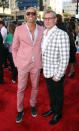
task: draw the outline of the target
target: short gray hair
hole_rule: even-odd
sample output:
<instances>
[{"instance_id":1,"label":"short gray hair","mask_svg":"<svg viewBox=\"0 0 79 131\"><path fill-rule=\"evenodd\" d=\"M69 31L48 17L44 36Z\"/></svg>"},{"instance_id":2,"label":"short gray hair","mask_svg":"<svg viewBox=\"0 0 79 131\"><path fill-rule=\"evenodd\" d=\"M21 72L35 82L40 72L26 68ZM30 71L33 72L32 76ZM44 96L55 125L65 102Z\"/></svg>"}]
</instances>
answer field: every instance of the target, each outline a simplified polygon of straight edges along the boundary
<instances>
[{"instance_id":1,"label":"short gray hair","mask_svg":"<svg viewBox=\"0 0 79 131\"><path fill-rule=\"evenodd\" d=\"M44 13L43 17L46 15L44 14L51 13L52 13L55 18L56 18L56 13L52 10L46 10Z\"/></svg>"}]
</instances>

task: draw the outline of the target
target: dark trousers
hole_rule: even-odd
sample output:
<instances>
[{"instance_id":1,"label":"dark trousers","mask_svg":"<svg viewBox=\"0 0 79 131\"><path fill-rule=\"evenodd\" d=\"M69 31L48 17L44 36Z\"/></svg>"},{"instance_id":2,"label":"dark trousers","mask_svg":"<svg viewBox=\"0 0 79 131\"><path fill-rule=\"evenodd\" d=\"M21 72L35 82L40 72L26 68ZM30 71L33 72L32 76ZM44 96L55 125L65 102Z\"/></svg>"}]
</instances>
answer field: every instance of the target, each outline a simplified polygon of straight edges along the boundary
<instances>
[{"instance_id":1,"label":"dark trousers","mask_svg":"<svg viewBox=\"0 0 79 131\"><path fill-rule=\"evenodd\" d=\"M13 60L12 53L8 53L8 60L9 60L12 72L12 80L16 81L17 77L17 69L14 64Z\"/></svg>"},{"instance_id":2,"label":"dark trousers","mask_svg":"<svg viewBox=\"0 0 79 131\"><path fill-rule=\"evenodd\" d=\"M62 79L57 82L53 81L52 78L46 78L47 88L49 93L50 99L50 104L51 110L55 111L54 112L54 114L56 114L60 115L62 112L63 103L64 97L64 90L63 85L65 76L62 78L60 78Z\"/></svg>"},{"instance_id":3,"label":"dark trousers","mask_svg":"<svg viewBox=\"0 0 79 131\"><path fill-rule=\"evenodd\" d=\"M3 65L4 63L4 67L8 68L8 64L7 60L8 54L9 52L7 47L5 45L4 47L6 52L7 52L4 57L5 57L4 60Z\"/></svg>"},{"instance_id":4,"label":"dark trousers","mask_svg":"<svg viewBox=\"0 0 79 131\"><path fill-rule=\"evenodd\" d=\"M3 72L2 63L0 61L0 83L4 81L3 78Z\"/></svg>"}]
</instances>

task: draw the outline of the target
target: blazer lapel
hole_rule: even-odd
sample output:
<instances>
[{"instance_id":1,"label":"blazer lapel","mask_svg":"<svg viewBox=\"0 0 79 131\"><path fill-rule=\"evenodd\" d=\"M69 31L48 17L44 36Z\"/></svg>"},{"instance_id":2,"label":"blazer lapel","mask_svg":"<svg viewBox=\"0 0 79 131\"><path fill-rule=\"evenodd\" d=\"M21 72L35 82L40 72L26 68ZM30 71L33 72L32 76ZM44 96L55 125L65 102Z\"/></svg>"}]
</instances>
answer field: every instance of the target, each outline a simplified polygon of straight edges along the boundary
<instances>
[{"instance_id":1,"label":"blazer lapel","mask_svg":"<svg viewBox=\"0 0 79 131\"><path fill-rule=\"evenodd\" d=\"M33 45L33 44L28 32L27 25L25 24L23 29L24 31L24 39L26 40L27 39L28 40L30 45ZM35 42L34 40L34 46L38 41L39 39L41 41L43 33L41 30L41 28L37 25L38 32Z\"/></svg>"},{"instance_id":2,"label":"blazer lapel","mask_svg":"<svg viewBox=\"0 0 79 131\"><path fill-rule=\"evenodd\" d=\"M43 50L43 54L44 54L46 49L50 43L51 41L50 37L51 38L54 38L54 37L56 33L57 27L55 27L54 30L51 31L50 34L49 33L44 43L45 45L44 49ZM51 36L52 34L52 37Z\"/></svg>"},{"instance_id":3,"label":"blazer lapel","mask_svg":"<svg viewBox=\"0 0 79 131\"><path fill-rule=\"evenodd\" d=\"M25 39L27 39L32 46L32 42L30 37L28 31L26 24L24 26L24 35Z\"/></svg>"},{"instance_id":4,"label":"blazer lapel","mask_svg":"<svg viewBox=\"0 0 79 131\"><path fill-rule=\"evenodd\" d=\"M43 39L42 38L43 33L41 29L37 24L37 28L38 32L35 42L34 40L34 46L38 41L38 40L42 41L39 39Z\"/></svg>"}]
</instances>

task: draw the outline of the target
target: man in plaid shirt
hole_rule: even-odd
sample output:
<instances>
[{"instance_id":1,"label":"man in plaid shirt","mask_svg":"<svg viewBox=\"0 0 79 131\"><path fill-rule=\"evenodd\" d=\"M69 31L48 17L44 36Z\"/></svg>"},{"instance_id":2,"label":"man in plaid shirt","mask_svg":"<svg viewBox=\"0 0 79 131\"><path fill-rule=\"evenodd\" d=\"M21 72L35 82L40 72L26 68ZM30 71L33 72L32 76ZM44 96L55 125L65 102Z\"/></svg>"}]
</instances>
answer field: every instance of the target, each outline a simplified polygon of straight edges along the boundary
<instances>
[{"instance_id":1,"label":"man in plaid shirt","mask_svg":"<svg viewBox=\"0 0 79 131\"><path fill-rule=\"evenodd\" d=\"M69 46L70 48L69 38L66 32L63 31L58 28L57 28L56 24L57 20L56 13L54 11L50 10L49 10L45 12L44 17L44 24L46 28L44 32L44 33L41 46L42 50L42 54L43 70L44 75L46 80L48 92L49 92L50 100L50 110L42 114L43 117L49 116L53 114L55 114L49 123L51 125L55 124L59 121L62 116L62 110L64 95L63 84L65 76L66 69L68 65L69 59Z\"/></svg>"}]
</instances>

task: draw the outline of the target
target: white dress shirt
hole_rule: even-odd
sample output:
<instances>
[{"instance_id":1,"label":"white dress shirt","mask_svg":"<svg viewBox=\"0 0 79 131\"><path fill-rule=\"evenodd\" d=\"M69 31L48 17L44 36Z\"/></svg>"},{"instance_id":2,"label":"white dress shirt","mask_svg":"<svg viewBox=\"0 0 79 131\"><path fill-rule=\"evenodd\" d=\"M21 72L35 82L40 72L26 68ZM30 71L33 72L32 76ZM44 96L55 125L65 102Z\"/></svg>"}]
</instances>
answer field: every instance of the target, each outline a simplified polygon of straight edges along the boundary
<instances>
[{"instance_id":1,"label":"white dress shirt","mask_svg":"<svg viewBox=\"0 0 79 131\"><path fill-rule=\"evenodd\" d=\"M36 24L36 28L34 32L34 39L33 41L32 35L29 28L27 24L26 24L28 31L30 38L31 39L33 44L34 44L34 42L36 39L38 31L37 26Z\"/></svg>"},{"instance_id":2,"label":"white dress shirt","mask_svg":"<svg viewBox=\"0 0 79 131\"><path fill-rule=\"evenodd\" d=\"M57 27L55 26L52 29L49 30L48 33L47 33L47 29L46 28L43 35L43 39L42 38L41 49L42 49L42 55L43 54L46 48L47 45L48 45L48 42L47 41L52 31ZM47 35L46 35L47 34Z\"/></svg>"},{"instance_id":3,"label":"white dress shirt","mask_svg":"<svg viewBox=\"0 0 79 131\"><path fill-rule=\"evenodd\" d=\"M36 28L34 32L34 38L33 40L32 35L29 28L27 24L26 25L27 29L31 40L33 45L34 45L34 43L37 37L38 31L37 26L36 24ZM32 57L32 62L34 62L34 58L35 59L33 55Z\"/></svg>"},{"instance_id":4,"label":"white dress shirt","mask_svg":"<svg viewBox=\"0 0 79 131\"><path fill-rule=\"evenodd\" d=\"M5 26L4 25L1 29L1 34L3 38L3 44L7 35L7 30Z\"/></svg>"}]
</instances>

